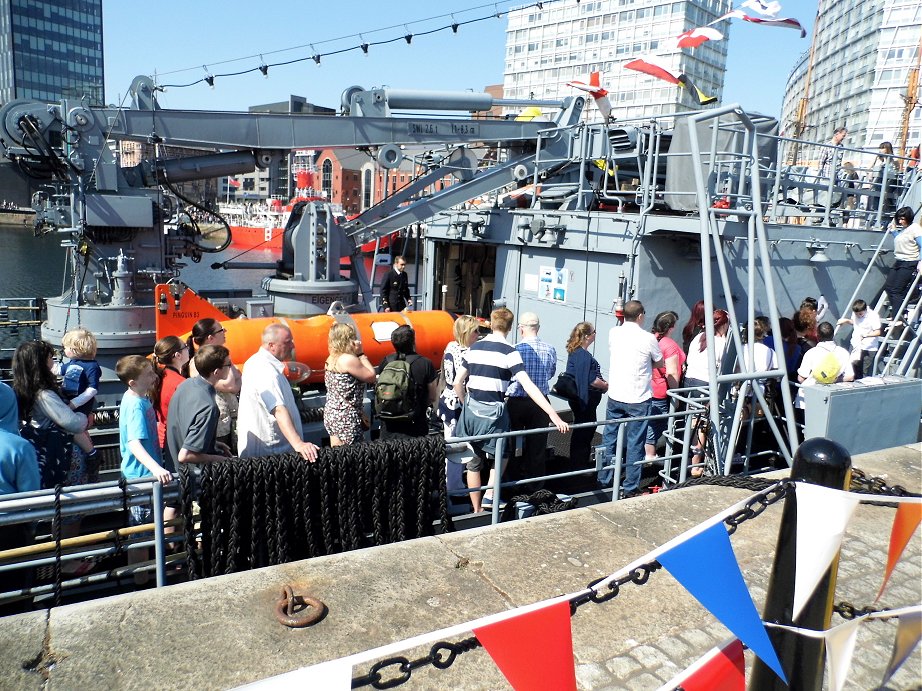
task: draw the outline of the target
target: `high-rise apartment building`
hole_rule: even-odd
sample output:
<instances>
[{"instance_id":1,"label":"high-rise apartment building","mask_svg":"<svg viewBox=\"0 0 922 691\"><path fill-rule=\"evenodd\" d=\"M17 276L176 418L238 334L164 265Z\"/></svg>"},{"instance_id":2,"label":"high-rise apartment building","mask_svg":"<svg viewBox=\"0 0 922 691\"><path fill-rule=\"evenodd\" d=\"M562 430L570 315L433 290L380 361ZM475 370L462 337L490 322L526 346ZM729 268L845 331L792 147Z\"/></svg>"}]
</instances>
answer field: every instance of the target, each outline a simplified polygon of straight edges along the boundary
<instances>
[{"instance_id":1,"label":"high-rise apartment building","mask_svg":"<svg viewBox=\"0 0 922 691\"><path fill-rule=\"evenodd\" d=\"M15 98L23 98L54 102L64 97L87 98L92 105L104 104L104 82L102 20L102 0L1 0L0 5L0 102L5 103Z\"/></svg>"},{"instance_id":2,"label":"high-rise apartment building","mask_svg":"<svg viewBox=\"0 0 922 691\"><path fill-rule=\"evenodd\" d=\"M800 110L805 113L803 139L827 141L836 127L845 126L849 131L845 146L876 148L882 141L891 141L897 154L901 138L901 123L911 68L919 66L919 53L922 40L922 4L917 0L821 0L815 28L812 64L809 51L800 57L789 78L782 110L782 121L786 134L793 135ZM917 145L922 135L922 108L917 106L910 115L907 132L907 148Z\"/></svg>"},{"instance_id":3,"label":"high-rise apartment building","mask_svg":"<svg viewBox=\"0 0 922 691\"><path fill-rule=\"evenodd\" d=\"M706 25L731 9L732 0L683 0L675 3L658 0L586 0L582 2L549 3L542 8L533 6L509 12L504 77L504 98L560 98L578 93L566 83L572 80L588 81L590 72L602 71L602 84L609 92L615 116L621 118L677 113L700 109L686 90L644 74L622 68L623 64L637 57L653 55L671 69L687 74L702 92L721 97L727 53L727 41L707 42L693 50L667 49L665 41L689 29ZM727 34L730 22L721 22L715 27ZM590 107L589 116L596 119L599 113Z\"/></svg>"}]
</instances>

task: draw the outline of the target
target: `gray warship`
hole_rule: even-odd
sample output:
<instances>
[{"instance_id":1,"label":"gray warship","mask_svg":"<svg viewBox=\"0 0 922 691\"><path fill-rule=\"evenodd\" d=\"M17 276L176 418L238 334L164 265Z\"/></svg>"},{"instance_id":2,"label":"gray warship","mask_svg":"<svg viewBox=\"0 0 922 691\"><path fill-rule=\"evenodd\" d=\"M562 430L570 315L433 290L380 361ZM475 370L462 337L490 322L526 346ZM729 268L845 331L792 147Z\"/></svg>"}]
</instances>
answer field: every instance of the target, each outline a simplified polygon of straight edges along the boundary
<instances>
[{"instance_id":1,"label":"gray warship","mask_svg":"<svg viewBox=\"0 0 922 691\"><path fill-rule=\"evenodd\" d=\"M422 152L416 179L351 221L339 220L327 203L307 202L288 218L281 259L260 284L221 299L229 330L237 312L259 319L354 321L376 310L374 266L368 273L359 246L396 230L419 245L414 289L422 325L429 313L467 313L485 317L497 304L541 315L543 336L561 353L572 326L587 319L604 333L617 326L624 302L639 298L649 314L671 309L686 315L697 299L730 312L732 339L722 368L710 371L711 472L735 473L749 392L769 409L754 380L778 378L782 401L766 420L776 461L789 464L798 439L786 370L749 371L744 364L742 329L764 314L779 333L779 316L794 313L805 296L822 296L832 317L847 315L856 296L887 313L883 282L893 256L886 205L922 207L922 177L894 158L882 183L848 187L837 175L838 165L823 172L810 164L824 155L824 145L782 137L776 121L732 105L688 114L632 121L594 120L583 96L555 102L498 100L484 93L348 88L337 116L166 110L159 107L152 80L138 76L131 85L132 108L96 108L72 99L53 104L16 100L0 107L0 149L24 172L45 181L47 190L33 198L37 231L58 233L69 252L68 288L62 295L31 304L41 337L57 345L68 328L81 324L96 333L105 377L99 396L102 424L96 435L104 449L121 391L112 367L121 354L150 352L164 322L191 323L204 314L183 307L199 287L182 282L184 260L199 261L230 243L230 228L219 216L204 220L176 184L278 166L292 150L334 148L367 149L383 169L396 168L410 151ZM856 452L918 440L920 347L917 285L908 296L906 324L889 323L874 375L860 384L830 386L824 411L806 429L834 437ZM121 167L116 144L122 140L211 151L176 159L158 155L133 167ZM660 473L666 483L684 480L691 429L688 424L668 442L679 451ZM541 107L546 115L530 119L485 117L492 107ZM861 406L874 411L877 435L862 434L852 423ZM322 406L323 390L308 385L301 402L305 409ZM414 323L414 313L376 316L371 322ZM377 339L380 353L389 347L389 339L370 327L362 338ZM435 358L450 337L450 329L433 333ZM830 155L860 160L867 152L837 148ZM323 428L314 417L305 433L322 442ZM304 344L324 357L325 339ZM231 346L235 361L242 363L251 352ZM596 354L605 369L604 338ZM713 344L713 322L705 326Z\"/></svg>"}]
</instances>

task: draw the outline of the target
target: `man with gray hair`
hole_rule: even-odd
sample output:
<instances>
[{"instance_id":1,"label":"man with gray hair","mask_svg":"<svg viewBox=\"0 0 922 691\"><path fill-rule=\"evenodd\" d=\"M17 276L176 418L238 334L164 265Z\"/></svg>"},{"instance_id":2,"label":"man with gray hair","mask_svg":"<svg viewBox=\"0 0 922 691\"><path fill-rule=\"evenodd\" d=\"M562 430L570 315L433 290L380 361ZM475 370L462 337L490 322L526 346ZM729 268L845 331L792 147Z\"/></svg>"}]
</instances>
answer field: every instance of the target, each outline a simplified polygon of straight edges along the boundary
<instances>
[{"instance_id":1,"label":"man with gray hair","mask_svg":"<svg viewBox=\"0 0 922 691\"><path fill-rule=\"evenodd\" d=\"M550 381L556 373L557 357L554 347L539 338L540 322L538 315L532 312L526 312L521 315L518 323L519 341L515 347L520 354L526 373L546 399L550 389ZM549 416L532 400L518 381L513 380L507 392L510 429L514 431L547 428L550 422ZM522 476L527 478L545 475L548 433L524 435L521 462ZM537 483L532 489L539 489L542 483Z\"/></svg>"},{"instance_id":2,"label":"man with gray hair","mask_svg":"<svg viewBox=\"0 0 922 691\"><path fill-rule=\"evenodd\" d=\"M263 330L261 348L246 361L243 372L238 413L238 455L242 458L296 452L311 463L317 458L317 446L302 439L303 433L299 411L290 385L284 375L284 363L293 357L294 343L291 330L282 323L272 323Z\"/></svg>"}]
</instances>

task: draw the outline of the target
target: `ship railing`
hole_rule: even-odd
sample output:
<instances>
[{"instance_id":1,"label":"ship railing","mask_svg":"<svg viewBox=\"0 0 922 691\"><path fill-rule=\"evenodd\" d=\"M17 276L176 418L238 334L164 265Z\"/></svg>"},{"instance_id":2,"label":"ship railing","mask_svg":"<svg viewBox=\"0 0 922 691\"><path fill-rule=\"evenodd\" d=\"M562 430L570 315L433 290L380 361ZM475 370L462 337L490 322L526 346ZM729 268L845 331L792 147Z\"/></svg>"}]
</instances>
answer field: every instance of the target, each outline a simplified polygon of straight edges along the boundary
<instances>
[{"instance_id":1,"label":"ship railing","mask_svg":"<svg viewBox=\"0 0 922 691\"><path fill-rule=\"evenodd\" d=\"M50 489L0 496L0 528L5 534L4 544L8 544L11 533L18 526L19 535L27 535L35 529L51 529L51 535L39 536L40 542L0 551L0 573L44 568L50 570L86 560L97 560L116 555L126 550L154 548L154 559L134 563L105 572L69 577L62 571L61 591L78 588L95 589L138 575L155 572L157 588L166 585L166 565L174 566L185 562L185 554L180 552L167 556L170 545L180 546L185 541L182 529L168 535L164 530L180 521L164 523L163 510L166 502L179 502L180 488L177 481L164 485L150 478L126 482L106 482L62 488L60 492ZM125 527L74 537L62 537L70 525L91 515L123 513ZM0 603L32 598L45 599L56 595L57 586L53 583L0 592ZM129 506L152 505L154 521L148 525L127 527Z\"/></svg>"},{"instance_id":2,"label":"ship railing","mask_svg":"<svg viewBox=\"0 0 922 691\"><path fill-rule=\"evenodd\" d=\"M18 344L24 341L39 337L41 325L45 318L45 311L44 300L37 298L0 298L0 360L6 361L10 359ZM1 377L7 373L0 373Z\"/></svg>"},{"instance_id":3,"label":"ship railing","mask_svg":"<svg viewBox=\"0 0 922 691\"><path fill-rule=\"evenodd\" d=\"M621 500L621 475L626 463L625 456L626 425L633 422L665 420L667 424L662 436L666 443L665 454L635 463L642 468L655 465L664 490L685 482L689 476L694 448L699 446L698 435L705 437L702 451L706 451L707 462L701 461L702 471L707 474L729 475L731 466L723 461L714 445L713 435L707 424L708 406L707 387L683 387L668 391L669 411L661 414L605 420L570 425L570 435L573 430L595 429L613 424L618 430L613 454L602 445L593 446L592 455L594 464L586 468L504 481L502 475L514 454L517 441L533 434L558 434L553 427L506 432L472 437L453 437L446 440L450 450L448 457L448 497L464 497L476 491L492 491L491 524L499 523L502 511L503 495L510 497L516 494L516 489L546 482L582 476L598 477L602 471L611 471L613 478L612 487L600 487L593 492L596 497L614 501ZM482 442L496 440L494 482L475 488L465 487L461 481L463 463L473 457L472 442ZM758 472L751 469L750 460L766 457L786 456L786 449L752 450L751 436L741 463L740 473ZM752 429L756 421L764 419L770 424L777 424L769 414L757 418L754 406L749 417L741 416L738 424ZM738 382L768 377L771 373L740 373L729 377Z\"/></svg>"}]
</instances>

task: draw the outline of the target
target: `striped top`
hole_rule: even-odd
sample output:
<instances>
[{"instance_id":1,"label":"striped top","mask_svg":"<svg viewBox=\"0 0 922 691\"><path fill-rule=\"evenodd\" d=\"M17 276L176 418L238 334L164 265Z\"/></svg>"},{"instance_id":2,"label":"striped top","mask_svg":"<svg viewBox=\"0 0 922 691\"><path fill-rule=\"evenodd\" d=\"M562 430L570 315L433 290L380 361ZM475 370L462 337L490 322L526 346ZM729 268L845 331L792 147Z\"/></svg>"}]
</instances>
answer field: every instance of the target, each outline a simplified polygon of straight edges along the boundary
<instances>
[{"instance_id":1,"label":"striped top","mask_svg":"<svg viewBox=\"0 0 922 691\"><path fill-rule=\"evenodd\" d=\"M485 402L503 402L506 390L513 379L519 380L526 375L521 356L517 350L505 341L501 335L490 334L472 345L462 356L461 363L469 375L466 384L469 396L476 401Z\"/></svg>"}]
</instances>

